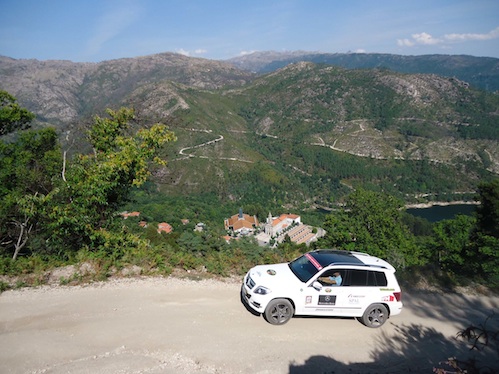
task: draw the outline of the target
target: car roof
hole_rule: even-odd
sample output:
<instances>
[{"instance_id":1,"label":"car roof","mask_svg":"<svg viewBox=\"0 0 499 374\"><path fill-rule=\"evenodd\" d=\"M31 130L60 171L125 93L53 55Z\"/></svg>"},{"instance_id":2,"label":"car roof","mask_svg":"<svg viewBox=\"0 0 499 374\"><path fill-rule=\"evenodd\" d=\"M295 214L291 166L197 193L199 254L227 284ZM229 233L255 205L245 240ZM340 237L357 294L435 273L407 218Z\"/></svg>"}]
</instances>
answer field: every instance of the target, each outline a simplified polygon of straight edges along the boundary
<instances>
[{"instance_id":1,"label":"car roof","mask_svg":"<svg viewBox=\"0 0 499 374\"><path fill-rule=\"evenodd\" d=\"M365 253L332 249L321 249L310 252L310 253L319 263L323 267L334 265L347 265L366 266L377 267L395 270L389 263L383 260Z\"/></svg>"}]
</instances>

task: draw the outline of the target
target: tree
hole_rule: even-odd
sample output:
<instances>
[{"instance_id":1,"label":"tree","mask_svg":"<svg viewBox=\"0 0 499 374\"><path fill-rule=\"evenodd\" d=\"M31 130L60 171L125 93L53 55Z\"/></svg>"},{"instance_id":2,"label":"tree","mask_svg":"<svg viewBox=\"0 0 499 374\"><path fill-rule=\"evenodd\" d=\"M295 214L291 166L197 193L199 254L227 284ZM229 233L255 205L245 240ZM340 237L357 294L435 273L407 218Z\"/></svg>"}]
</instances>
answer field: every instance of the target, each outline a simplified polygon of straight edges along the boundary
<instances>
[{"instance_id":1,"label":"tree","mask_svg":"<svg viewBox=\"0 0 499 374\"><path fill-rule=\"evenodd\" d=\"M471 243L471 233L475 225L476 220L472 217L463 215L459 215L455 218L450 220L445 220L435 223L433 229L434 243L435 251L438 255L438 263L443 270L455 272L466 266L466 260L465 253Z\"/></svg>"},{"instance_id":2,"label":"tree","mask_svg":"<svg viewBox=\"0 0 499 374\"><path fill-rule=\"evenodd\" d=\"M499 179L495 179L492 182L480 184L478 189L480 204L477 208L476 212L477 216L477 230L480 234L494 237L499 239Z\"/></svg>"},{"instance_id":3,"label":"tree","mask_svg":"<svg viewBox=\"0 0 499 374\"><path fill-rule=\"evenodd\" d=\"M467 265L469 273L477 276L487 281L490 286L499 286L499 178L490 182L479 184L478 198L481 203L477 210L477 221L475 229L472 235L472 244L467 252Z\"/></svg>"},{"instance_id":4,"label":"tree","mask_svg":"<svg viewBox=\"0 0 499 374\"><path fill-rule=\"evenodd\" d=\"M331 215L325 220L324 227L327 232L325 239L326 244L339 248L364 252L386 259L397 267L401 267L422 263L421 249L416 245L414 237L402 222L401 214L402 202L391 196L361 189L359 189L348 196L346 203L345 210Z\"/></svg>"},{"instance_id":5,"label":"tree","mask_svg":"<svg viewBox=\"0 0 499 374\"><path fill-rule=\"evenodd\" d=\"M38 219L40 215L41 208L51 197L51 195L39 195L36 193L33 195L28 194L20 198L15 206L17 214L10 218L10 223L14 225L17 237L17 239L12 242L14 249L12 259L16 260L20 252L26 245L30 237L31 233L35 230L38 225Z\"/></svg>"},{"instance_id":6,"label":"tree","mask_svg":"<svg viewBox=\"0 0 499 374\"><path fill-rule=\"evenodd\" d=\"M19 106L17 99L6 91L0 90L0 136L19 130L25 130L29 128L32 120L35 118L35 115L26 109Z\"/></svg>"},{"instance_id":7,"label":"tree","mask_svg":"<svg viewBox=\"0 0 499 374\"><path fill-rule=\"evenodd\" d=\"M18 141L10 144L0 143L0 245L6 251L13 250L13 258L15 259L20 251L26 244L34 225L32 221L35 209L34 202L42 197L38 195L39 189L43 190L46 186L44 174L45 167L49 162L44 162L37 157L46 151L53 151L51 139L51 130L22 134ZM28 129L35 115L26 109L19 106L16 102L16 98L5 91L0 90L0 136L19 130Z\"/></svg>"},{"instance_id":8,"label":"tree","mask_svg":"<svg viewBox=\"0 0 499 374\"><path fill-rule=\"evenodd\" d=\"M128 199L131 187L143 185L149 175L148 165L151 160L164 165L163 161L156 157L156 153L164 143L176 140L174 135L164 124L156 124L147 129L141 129L131 136L126 136L125 133L134 117L133 109L122 108L117 111L107 110L108 118L95 117L94 123L88 134L88 138L94 150L92 155L80 155L68 165L64 179L56 198L46 212L49 221L48 228L50 236L48 241L52 246L59 247L63 246L76 251L81 248L113 250L126 247L130 243L126 243L122 231L116 224L116 210Z\"/></svg>"},{"instance_id":9,"label":"tree","mask_svg":"<svg viewBox=\"0 0 499 374\"><path fill-rule=\"evenodd\" d=\"M61 165L61 155L57 135L54 129L47 128L42 130L21 132L16 141L9 143L0 142L0 246L6 254L11 254L15 260L20 251L27 245L29 238L37 232L43 220L43 215L40 215L42 206L50 199L53 193L55 178L59 173Z\"/></svg>"}]
</instances>

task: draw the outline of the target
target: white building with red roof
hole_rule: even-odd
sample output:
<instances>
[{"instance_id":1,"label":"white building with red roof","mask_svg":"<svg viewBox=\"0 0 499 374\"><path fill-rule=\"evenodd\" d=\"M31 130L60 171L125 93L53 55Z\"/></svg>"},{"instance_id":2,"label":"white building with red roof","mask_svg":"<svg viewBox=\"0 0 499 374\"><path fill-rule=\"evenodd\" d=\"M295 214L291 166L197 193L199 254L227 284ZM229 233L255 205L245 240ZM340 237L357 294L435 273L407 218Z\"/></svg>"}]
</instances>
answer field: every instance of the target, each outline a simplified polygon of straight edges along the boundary
<instances>
[{"instance_id":1,"label":"white building with red roof","mask_svg":"<svg viewBox=\"0 0 499 374\"><path fill-rule=\"evenodd\" d=\"M271 213L269 212L264 229L265 233L270 236L277 236L285 230L290 228L291 226L295 226L301 224L301 216L294 214L282 214L278 217L272 217Z\"/></svg>"},{"instance_id":2,"label":"white building with red roof","mask_svg":"<svg viewBox=\"0 0 499 374\"><path fill-rule=\"evenodd\" d=\"M311 242L316 241L318 237L324 235L324 230L320 229L314 230L313 227L303 224L299 215L293 214L282 214L277 217L273 217L270 212L263 227L264 231L255 236L261 245L276 245L279 243L283 242L287 235L294 244L305 244L308 246Z\"/></svg>"}]
</instances>

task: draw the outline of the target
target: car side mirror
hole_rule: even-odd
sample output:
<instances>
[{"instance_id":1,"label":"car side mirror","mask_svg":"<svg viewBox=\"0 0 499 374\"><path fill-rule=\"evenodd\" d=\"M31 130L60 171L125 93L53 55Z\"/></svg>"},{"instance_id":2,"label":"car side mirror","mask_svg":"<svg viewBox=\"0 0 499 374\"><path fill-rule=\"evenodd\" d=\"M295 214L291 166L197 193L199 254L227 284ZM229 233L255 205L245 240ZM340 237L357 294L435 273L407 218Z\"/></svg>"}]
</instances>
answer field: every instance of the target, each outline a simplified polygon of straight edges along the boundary
<instances>
[{"instance_id":1,"label":"car side mirror","mask_svg":"<svg viewBox=\"0 0 499 374\"><path fill-rule=\"evenodd\" d=\"M320 291L322 288L322 284L320 282L316 281L315 280L312 284L312 287L318 291Z\"/></svg>"}]
</instances>

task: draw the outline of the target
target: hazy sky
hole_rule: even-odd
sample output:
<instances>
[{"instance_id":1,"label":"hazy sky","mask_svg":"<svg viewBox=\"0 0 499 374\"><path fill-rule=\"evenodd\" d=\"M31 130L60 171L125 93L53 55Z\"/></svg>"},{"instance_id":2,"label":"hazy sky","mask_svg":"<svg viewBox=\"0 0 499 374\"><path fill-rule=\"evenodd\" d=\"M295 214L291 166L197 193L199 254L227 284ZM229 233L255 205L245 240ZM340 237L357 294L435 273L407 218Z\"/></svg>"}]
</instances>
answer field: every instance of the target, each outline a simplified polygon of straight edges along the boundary
<instances>
[{"instance_id":1,"label":"hazy sky","mask_svg":"<svg viewBox=\"0 0 499 374\"><path fill-rule=\"evenodd\" d=\"M195 57L214 59L225 59L256 51L293 51L298 50L334 53L359 52L413 55L430 54L466 54L499 58L499 0L254 0L0 0L0 55L16 58L63 59L78 62L93 62L126 57L133 57L164 52L176 52Z\"/></svg>"}]
</instances>

